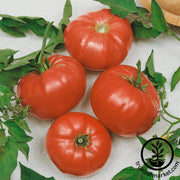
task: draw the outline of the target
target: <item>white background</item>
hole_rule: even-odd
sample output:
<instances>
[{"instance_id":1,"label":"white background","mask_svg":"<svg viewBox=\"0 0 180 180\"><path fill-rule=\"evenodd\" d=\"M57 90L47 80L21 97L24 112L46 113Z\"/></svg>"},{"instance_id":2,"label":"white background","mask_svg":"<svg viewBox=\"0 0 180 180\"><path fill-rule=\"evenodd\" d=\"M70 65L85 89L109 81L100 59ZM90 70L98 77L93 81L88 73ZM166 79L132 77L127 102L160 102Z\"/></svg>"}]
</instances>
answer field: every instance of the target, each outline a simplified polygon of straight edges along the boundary
<instances>
[{"instance_id":1,"label":"white background","mask_svg":"<svg viewBox=\"0 0 180 180\"><path fill-rule=\"evenodd\" d=\"M93 175L88 177L79 177L68 175L61 173L51 161L46 153L45 146L45 137L48 130L53 121L44 121L33 118L29 118L27 121L32 131L31 135L34 139L29 143L30 149L29 160L27 162L24 156L19 152L18 160L23 164L33 169L43 175L48 177L53 176L57 180L76 180L74 179L83 180L109 180L117 173L124 168L128 166L136 167L136 161L141 161L140 156L141 145L137 138L123 138L112 134L112 152L108 161L102 169ZM134 40L131 50L123 63L124 64L135 66L138 59L140 59L142 63L142 69L144 69L145 62L150 54L152 49L154 49L155 68L158 72L162 72L167 79L166 87L167 91L167 99L170 103L169 104L168 111L177 116L180 116L180 82L171 94L170 89L170 81L174 71L175 71L180 64L180 42L164 33L155 39L143 40ZM54 21L54 25L58 26L58 24L62 16L65 0L5 0L0 0L0 14L7 14L17 16L33 16L42 17L49 21ZM41 48L42 38L36 36L30 31L25 38L15 38L0 31L0 49L10 48L16 50L21 50L15 57L20 57ZM80 15L88 12L101 9L105 7L99 3L92 0L72 0L73 14L71 21ZM92 85L95 80L100 73L87 71L87 77L88 77L86 94L80 104L71 111L85 112L94 116L89 101L89 97ZM152 129L142 136L149 139L155 134L160 135L168 128L168 124L162 120L151 128ZM18 164L18 166L12 175L11 180L20 180L20 169ZM171 175L180 175L180 167ZM180 28L174 28L177 34L180 36ZM69 55L64 49L64 51L57 52L62 54ZM172 164L173 165L175 161L180 159L175 159ZM169 179L169 177L161 179ZM139 4L139 1L135 1Z\"/></svg>"}]
</instances>

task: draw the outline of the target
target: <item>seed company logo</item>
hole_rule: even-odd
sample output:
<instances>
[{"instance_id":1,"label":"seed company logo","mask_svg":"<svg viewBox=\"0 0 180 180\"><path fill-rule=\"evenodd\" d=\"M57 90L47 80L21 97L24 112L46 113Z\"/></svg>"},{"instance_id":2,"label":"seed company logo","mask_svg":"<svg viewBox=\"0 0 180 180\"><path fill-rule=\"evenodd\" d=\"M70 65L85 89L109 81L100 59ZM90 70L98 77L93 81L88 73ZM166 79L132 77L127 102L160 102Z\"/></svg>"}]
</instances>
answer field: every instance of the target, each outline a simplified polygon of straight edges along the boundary
<instances>
[{"instance_id":1,"label":"seed company logo","mask_svg":"<svg viewBox=\"0 0 180 180\"><path fill-rule=\"evenodd\" d=\"M160 178L171 175L178 167L180 163L179 161L176 161L173 166L169 167L173 161L174 156L174 152L172 147L170 143L166 140L162 138L160 138L156 137L158 138L153 138L147 141L146 141L141 150L141 157L143 164L142 166L139 160L138 162L137 160L136 165L145 175L150 176L156 178ZM146 170L147 168L152 171L148 171ZM153 172L157 172L158 173L153 173Z\"/></svg>"},{"instance_id":2,"label":"seed company logo","mask_svg":"<svg viewBox=\"0 0 180 180\"><path fill-rule=\"evenodd\" d=\"M174 156L174 152L172 147L170 143L166 140L162 138L152 138L146 142L142 148L141 153L141 158L144 164L149 168L157 171L162 170L166 168L172 163ZM167 153L170 154L170 158L166 158L165 156ZM151 154L149 153L151 150Z\"/></svg>"}]
</instances>

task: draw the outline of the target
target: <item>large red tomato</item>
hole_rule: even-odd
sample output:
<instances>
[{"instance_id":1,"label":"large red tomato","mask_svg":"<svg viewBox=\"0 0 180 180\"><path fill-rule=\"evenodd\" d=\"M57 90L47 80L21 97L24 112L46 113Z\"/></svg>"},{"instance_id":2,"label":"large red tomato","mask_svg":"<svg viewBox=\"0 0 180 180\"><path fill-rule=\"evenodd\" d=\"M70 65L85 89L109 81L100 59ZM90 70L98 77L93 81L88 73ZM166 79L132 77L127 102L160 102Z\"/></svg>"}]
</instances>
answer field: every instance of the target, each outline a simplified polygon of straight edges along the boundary
<instances>
[{"instance_id":1,"label":"large red tomato","mask_svg":"<svg viewBox=\"0 0 180 180\"><path fill-rule=\"evenodd\" d=\"M91 92L91 102L92 108L95 114L100 121L108 128L113 132L119 135L129 137L138 135L144 133L152 127L153 122L157 115L160 106L158 93L156 91L153 85L143 73L141 73L143 80L141 85L138 84L136 80L137 76L137 69L133 67L124 65L118 65L108 69L101 74L95 82Z\"/></svg>"},{"instance_id":2,"label":"large red tomato","mask_svg":"<svg viewBox=\"0 0 180 180\"><path fill-rule=\"evenodd\" d=\"M56 120L54 122L48 131L46 138L46 146L47 152L51 159L54 163L62 172L74 175L81 176L92 174L103 166L107 160L110 154L111 150L111 138L106 128L97 120L91 116L87 114L83 113L78 113L74 112L63 115Z\"/></svg>"},{"instance_id":3,"label":"large red tomato","mask_svg":"<svg viewBox=\"0 0 180 180\"><path fill-rule=\"evenodd\" d=\"M41 119L54 119L67 112L73 108L80 101L84 94L86 86L86 74L83 68L80 63L71 57L58 55L53 55L48 58L50 66L51 67L40 75L36 72L32 72L20 80L17 89L17 93L21 100L21 104L24 106L30 105L30 112L35 116Z\"/></svg>"},{"instance_id":4,"label":"large red tomato","mask_svg":"<svg viewBox=\"0 0 180 180\"><path fill-rule=\"evenodd\" d=\"M64 34L64 38L65 46L71 56L78 60L82 65L88 69L93 70L101 70L118 64L122 62L125 58L132 44L133 38L133 33L131 27L129 23L126 19L120 18L119 16L111 14L109 9L104 9L99 11L86 14L79 17L75 20L70 23L66 28Z\"/></svg>"}]
</instances>

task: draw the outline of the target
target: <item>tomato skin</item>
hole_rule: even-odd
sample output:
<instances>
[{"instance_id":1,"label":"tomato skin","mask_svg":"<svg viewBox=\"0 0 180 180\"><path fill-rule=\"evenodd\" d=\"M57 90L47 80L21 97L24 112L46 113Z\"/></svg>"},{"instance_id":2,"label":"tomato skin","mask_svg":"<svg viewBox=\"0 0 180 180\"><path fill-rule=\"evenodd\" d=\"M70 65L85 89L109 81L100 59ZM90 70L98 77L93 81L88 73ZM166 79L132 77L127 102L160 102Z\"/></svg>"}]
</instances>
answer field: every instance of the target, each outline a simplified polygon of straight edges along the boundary
<instances>
[{"instance_id":1,"label":"tomato skin","mask_svg":"<svg viewBox=\"0 0 180 180\"><path fill-rule=\"evenodd\" d=\"M48 154L50 158L59 169L63 172L69 174L80 176L85 176L91 174L100 169L104 165L108 158L110 154L111 150L111 138L106 128L97 120L93 117L87 114L83 113L75 112L71 112L73 113L68 113L56 119L52 125L49 129L46 136L46 149ZM91 152L79 146L76 148L74 140L79 133L84 134L88 134L90 131L90 140L91 144L87 147Z\"/></svg>"},{"instance_id":2,"label":"tomato skin","mask_svg":"<svg viewBox=\"0 0 180 180\"><path fill-rule=\"evenodd\" d=\"M72 109L76 105L77 105L82 98L84 94L86 86L86 75L85 71L79 62L71 57L58 55L53 55L48 58L51 67L40 75L36 72L32 72L27 75L21 79L18 85L17 90L17 94L21 99L21 103L24 107L30 104L30 112L35 116L41 119L47 120L56 118Z\"/></svg>"},{"instance_id":3,"label":"tomato skin","mask_svg":"<svg viewBox=\"0 0 180 180\"><path fill-rule=\"evenodd\" d=\"M71 56L78 60L85 68L92 70L102 70L120 63L124 60L128 53L131 47L133 39L133 33L129 22L125 19L119 17L119 16L111 14L109 9L103 9L96 12L91 12L87 14L83 15L79 17L75 20L70 23L66 28L64 34L64 40L65 46ZM108 33L103 33L97 32L95 28L97 24L108 23Z\"/></svg>"},{"instance_id":4,"label":"tomato skin","mask_svg":"<svg viewBox=\"0 0 180 180\"><path fill-rule=\"evenodd\" d=\"M97 118L108 128L113 132L121 136L133 137L138 135L144 133L152 127L154 119L156 118L160 106L158 94L153 85L143 73L142 74L143 81L142 85L148 84L147 88L147 92L144 92L130 84L129 82L122 77L122 75L133 77L133 74L137 79L137 69L133 67L124 65L118 65L108 69L101 74L95 82L91 92L91 96L90 96L92 108Z\"/></svg>"}]
</instances>

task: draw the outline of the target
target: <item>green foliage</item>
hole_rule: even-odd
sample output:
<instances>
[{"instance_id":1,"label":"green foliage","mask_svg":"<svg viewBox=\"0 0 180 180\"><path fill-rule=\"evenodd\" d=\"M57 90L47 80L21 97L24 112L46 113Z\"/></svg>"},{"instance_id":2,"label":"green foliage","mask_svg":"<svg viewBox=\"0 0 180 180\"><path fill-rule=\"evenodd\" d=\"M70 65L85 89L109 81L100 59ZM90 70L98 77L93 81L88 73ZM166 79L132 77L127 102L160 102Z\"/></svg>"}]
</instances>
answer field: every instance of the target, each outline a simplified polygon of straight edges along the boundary
<instances>
[{"instance_id":1,"label":"green foliage","mask_svg":"<svg viewBox=\"0 0 180 180\"><path fill-rule=\"evenodd\" d=\"M66 0L63 17L59 24L59 28L52 25L46 34L50 39L47 45L44 42L45 46L42 50L38 50L27 55L19 58L14 58L14 55L19 51L10 49L4 49L0 50L0 113L1 111L0 120L0 179L5 180L9 179L12 173L17 165L17 161L18 151L22 152L26 159L28 160L29 151L29 147L28 142L32 140L32 137L27 134L32 132L31 131L25 119L28 115L29 106L23 108L20 104L19 99L14 91L14 86L18 84L19 79L20 79L32 71L37 70L37 65L38 61L41 57L40 56L47 58L54 50L64 47L63 34L64 29L70 21L68 20L72 14L72 9L70 0ZM39 36L44 36L44 33L47 31L46 26L50 23L42 18L36 17L29 17L25 16L17 17L12 16L3 14L0 14L1 19L0 22L0 28L5 32L11 35L18 37L24 37L26 32L30 30ZM55 178L46 178L36 173L30 169L25 167L26 166L21 165L21 179L26 180L30 179L45 180L47 179L52 180ZM46 65L49 66L49 65L46 60Z\"/></svg>"},{"instance_id":2,"label":"green foliage","mask_svg":"<svg viewBox=\"0 0 180 180\"><path fill-rule=\"evenodd\" d=\"M140 136L137 136L137 137L143 146L147 141L147 140ZM147 146L145 148L149 150L152 150L152 148L151 144L147 144Z\"/></svg>"},{"instance_id":3,"label":"green foliage","mask_svg":"<svg viewBox=\"0 0 180 180\"><path fill-rule=\"evenodd\" d=\"M53 177L47 178L39 174L31 169L26 167L20 163L21 173L21 180L55 180Z\"/></svg>"},{"instance_id":4,"label":"green foliage","mask_svg":"<svg viewBox=\"0 0 180 180\"><path fill-rule=\"evenodd\" d=\"M180 149L179 148L175 148L174 153L175 156L179 158L180 158Z\"/></svg>"},{"instance_id":5,"label":"green foliage","mask_svg":"<svg viewBox=\"0 0 180 180\"><path fill-rule=\"evenodd\" d=\"M151 54L148 59L146 63L145 70L143 72L149 79L153 84L157 91L158 91L162 88L163 88L166 81L166 78L161 74L163 73L155 72L154 65L153 50L152 50Z\"/></svg>"},{"instance_id":6,"label":"green foliage","mask_svg":"<svg viewBox=\"0 0 180 180\"><path fill-rule=\"evenodd\" d=\"M8 137L8 139L5 144L6 145L0 146L0 179L3 180L7 180L10 176L16 167L17 166L17 162L18 150L13 144L10 137Z\"/></svg>"},{"instance_id":7,"label":"green foliage","mask_svg":"<svg viewBox=\"0 0 180 180\"><path fill-rule=\"evenodd\" d=\"M180 176L173 176L168 179L170 180L179 180L180 178Z\"/></svg>"},{"instance_id":8,"label":"green foliage","mask_svg":"<svg viewBox=\"0 0 180 180\"><path fill-rule=\"evenodd\" d=\"M0 21L0 28L5 32L13 36L19 37L23 37L27 36L24 34L29 30L30 30L36 34L37 36L41 36L41 38L44 34L44 32L48 22L43 18L37 17L30 17L26 16L16 17L10 15L4 14L0 14L0 18L1 16L2 18ZM57 28L54 26L51 27L51 32L54 31L54 32L58 32L58 28Z\"/></svg>"},{"instance_id":9,"label":"green foliage","mask_svg":"<svg viewBox=\"0 0 180 180\"><path fill-rule=\"evenodd\" d=\"M144 69L143 73L147 75L150 81L152 82L156 89L159 94L159 95L161 102L162 109L159 113L159 115L155 118L154 123L154 124L163 119L168 123L170 124L169 128L165 131L161 137L165 138L165 134L167 140L171 145L173 149L175 158L176 157L180 157L180 150L178 147L180 144L179 137L180 139L180 127L175 130L170 132L171 128L175 125L180 123L180 118L174 116L167 112L166 108L167 108L169 103L167 102L164 104L163 100L166 98L166 94L165 87L166 78L160 73L156 72L154 67L153 50L146 63L145 71ZM167 154L171 153L171 150L167 143L166 144L163 140L159 144L157 140L154 144L148 143L146 144L145 148L151 151L155 154L151 157L153 158L146 159L147 162L150 166L150 161L159 163L157 162L163 161ZM148 141L142 137L138 136L137 138L138 138L142 145L143 145ZM164 115L174 119L174 121L172 122L165 118ZM178 83L178 75L175 75L174 84L176 84L176 80ZM171 180L180 178L179 177L180 176L175 177L170 177ZM177 72L173 73L176 74ZM158 136L153 136L156 137Z\"/></svg>"},{"instance_id":10,"label":"green foliage","mask_svg":"<svg viewBox=\"0 0 180 180\"><path fill-rule=\"evenodd\" d=\"M178 68L174 73L171 80L171 91L173 91L175 87L180 80L180 65Z\"/></svg>"},{"instance_id":11,"label":"green foliage","mask_svg":"<svg viewBox=\"0 0 180 180\"><path fill-rule=\"evenodd\" d=\"M135 2L132 0L125 0L127 1L121 0L96 0L94 1L98 1L103 4L107 5L111 8L111 12L112 14L116 14L120 16L122 18L126 17L129 13L137 13L139 12L137 7L136 6Z\"/></svg>"},{"instance_id":12,"label":"green foliage","mask_svg":"<svg viewBox=\"0 0 180 180\"><path fill-rule=\"evenodd\" d=\"M140 38L147 39L151 38L155 38L160 35L160 32L153 28L147 25L141 21L133 21L131 24L132 29L135 37Z\"/></svg>"},{"instance_id":13,"label":"green foliage","mask_svg":"<svg viewBox=\"0 0 180 180\"><path fill-rule=\"evenodd\" d=\"M152 24L155 29L160 32L165 32L168 27L168 26L165 19L162 11L159 5L156 1L157 0L152 0L151 5L151 14Z\"/></svg>"},{"instance_id":14,"label":"green foliage","mask_svg":"<svg viewBox=\"0 0 180 180\"><path fill-rule=\"evenodd\" d=\"M171 136L170 134L169 141L173 143L177 143L177 145L180 144L180 141L178 140L180 137L180 128L178 128L175 130L170 132Z\"/></svg>"},{"instance_id":15,"label":"green foliage","mask_svg":"<svg viewBox=\"0 0 180 180\"><path fill-rule=\"evenodd\" d=\"M122 170L111 179L114 180L133 180L131 179L136 180L153 180L153 175L151 171L150 173L144 165L141 169L136 169L130 166L131 167L128 167Z\"/></svg>"},{"instance_id":16,"label":"green foliage","mask_svg":"<svg viewBox=\"0 0 180 180\"><path fill-rule=\"evenodd\" d=\"M111 9L111 13L115 15L119 15L122 19L126 17L130 14L138 15L140 20L139 21L135 20L131 23L131 26L133 30L134 34L135 37L144 39L155 38L159 36L162 32L164 32L180 41L180 39L169 27L165 19L161 9L158 3L154 0L151 1L151 16L147 16L148 14L147 10L143 8L139 7L137 7L134 0L94 0L103 4L108 5Z\"/></svg>"}]
</instances>

